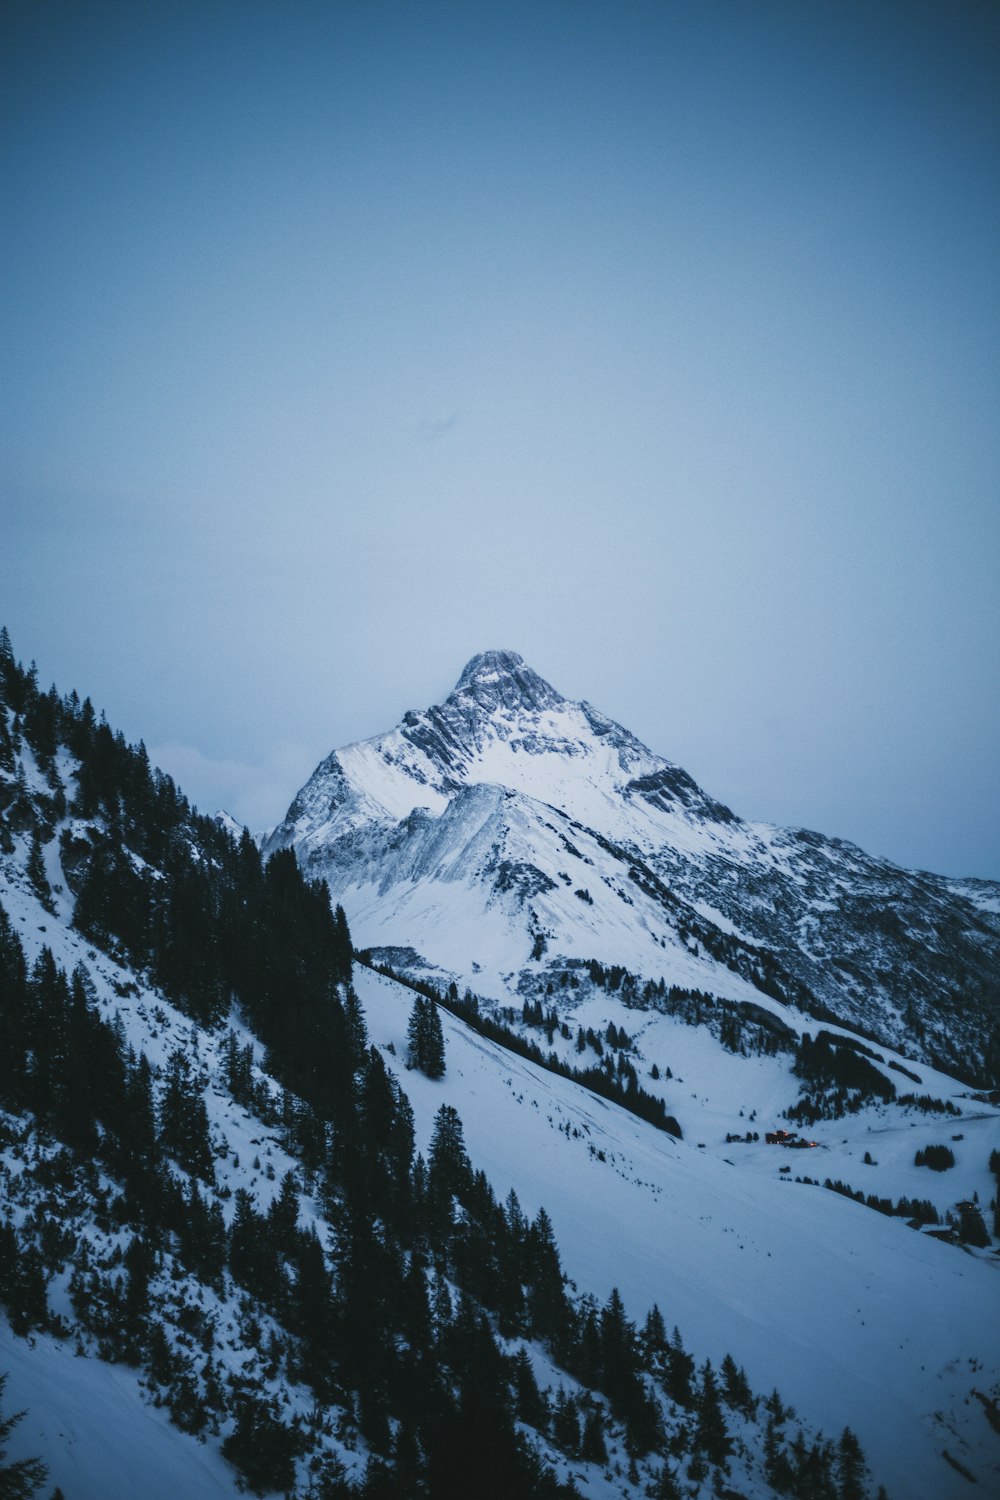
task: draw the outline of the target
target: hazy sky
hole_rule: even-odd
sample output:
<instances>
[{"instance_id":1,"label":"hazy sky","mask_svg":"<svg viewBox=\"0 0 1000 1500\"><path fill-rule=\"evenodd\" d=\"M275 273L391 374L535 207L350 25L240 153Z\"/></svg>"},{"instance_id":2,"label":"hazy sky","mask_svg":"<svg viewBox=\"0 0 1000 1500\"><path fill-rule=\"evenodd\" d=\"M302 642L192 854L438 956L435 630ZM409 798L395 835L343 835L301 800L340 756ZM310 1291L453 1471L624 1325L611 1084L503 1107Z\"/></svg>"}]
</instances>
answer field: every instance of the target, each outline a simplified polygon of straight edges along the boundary
<instances>
[{"instance_id":1,"label":"hazy sky","mask_svg":"<svg viewBox=\"0 0 1000 1500\"><path fill-rule=\"evenodd\" d=\"M320 756L443 697L475 651L512 647L566 695L590 699L744 815L820 828L911 866L1000 878L1000 6L948 0L731 0L492 3L73 3L7 0L0 23L0 361L0 617L44 681L88 693L209 812L221 804L256 827L275 821Z\"/></svg>"}]
</instances>

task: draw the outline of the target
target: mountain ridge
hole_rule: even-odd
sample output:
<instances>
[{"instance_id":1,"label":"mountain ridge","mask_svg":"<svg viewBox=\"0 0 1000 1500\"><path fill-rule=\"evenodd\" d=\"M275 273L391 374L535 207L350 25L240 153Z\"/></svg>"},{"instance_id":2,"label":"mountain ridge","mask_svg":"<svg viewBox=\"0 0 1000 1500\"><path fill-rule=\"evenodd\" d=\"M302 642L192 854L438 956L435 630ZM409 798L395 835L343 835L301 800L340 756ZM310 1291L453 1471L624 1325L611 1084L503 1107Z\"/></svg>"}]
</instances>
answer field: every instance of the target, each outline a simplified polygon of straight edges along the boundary
<instances>
[{"instance_id":1,"label":"mountain ridge","mask_svg":"<svg viewBox=\"0 0 1000 1500\"><path fill-rule=\"evenodd\" d=\"M406 712L396 728L328 755L294 798L285 820L264 838L264 851L290 846L308 873L328 880L364 946L412 947L435 966L494 1001L546 990L553 960L591 958L623 965L647 979L690 982L691 928L698 924L761 949L826 1014L962 1071L982 1085L1000 1078L1000 883L960 881L899 867L839 838L747 820L702 790L693 777L588 703L566 699L515 652L497 649L472 656L443 704ZM507 819L495 824L491 856L462 864L460 842L445 860L442 839L467 831L470 786L504 787ZM450 889L464 882L463 900L446 892L467 953L482 945L492 955L462 964L428 919L444 892L443 869ZM701 986L727 995L733 981L703 954ZM517 889L497 887L496 871L513 858L523 873ZM424 860L432 840L429 821L437 820L438 867ZM600 847L581 855L577 845L583 836ZM499 912L506 906L506 956Z\"/></svg>"}]
</instances>

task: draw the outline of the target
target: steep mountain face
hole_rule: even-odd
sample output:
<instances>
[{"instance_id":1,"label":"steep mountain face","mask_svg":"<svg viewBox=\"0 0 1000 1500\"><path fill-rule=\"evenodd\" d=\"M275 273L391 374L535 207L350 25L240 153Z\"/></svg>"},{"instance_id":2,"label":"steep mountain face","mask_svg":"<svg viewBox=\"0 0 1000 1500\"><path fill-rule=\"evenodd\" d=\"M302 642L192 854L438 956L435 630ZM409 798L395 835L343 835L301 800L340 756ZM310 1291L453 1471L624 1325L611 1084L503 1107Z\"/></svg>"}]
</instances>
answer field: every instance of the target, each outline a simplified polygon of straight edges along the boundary
<instances>
[{"instance_id":1,"label":"steep mountain face","mask_svg":"<svg viewBox=\"0 0 1000 1500\"><path fill-rule=\"evenodd\" d=\"M1000 1074L1000 884L905 871L842 840L745 821L701 789L687 773L588 704L566 700L512 651L489 651L471 659L444 704L405 714L397 729L327 756L293 801L284 822L265 837L264 852L291 847L308 874L325 878L346 910L357 942L375 948L411 949L410 970L440 973L497 1000L543 994L569 963L595 959L637 975L745 1001L766 993L968 1073L979 1084L995 1084Z\"/></svg>"}]
</instances>

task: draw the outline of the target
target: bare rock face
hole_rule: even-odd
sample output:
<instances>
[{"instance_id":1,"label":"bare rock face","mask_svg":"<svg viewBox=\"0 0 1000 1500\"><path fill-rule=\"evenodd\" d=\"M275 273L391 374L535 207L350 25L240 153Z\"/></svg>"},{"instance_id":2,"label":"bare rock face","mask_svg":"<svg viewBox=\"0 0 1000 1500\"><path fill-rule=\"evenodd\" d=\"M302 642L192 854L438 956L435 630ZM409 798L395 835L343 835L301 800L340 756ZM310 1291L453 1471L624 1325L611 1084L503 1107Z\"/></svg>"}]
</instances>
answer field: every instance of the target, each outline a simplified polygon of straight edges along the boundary
<instances>
[{"instance_id":1,"label":"bare rock face","mask_svg":"<svg viewBox=\"0 0 1000 1500\"><path fill-rule=\"evenodd\" d=\"M539 711L558 707L565 701L555 690L527 665L517 653L510 651L489 651L475 656L467 663L448 702L458 707L467 699L473 700L479 709L489 715L500 709L515 711L524 709Z\"/></svg>"}]
</instances>

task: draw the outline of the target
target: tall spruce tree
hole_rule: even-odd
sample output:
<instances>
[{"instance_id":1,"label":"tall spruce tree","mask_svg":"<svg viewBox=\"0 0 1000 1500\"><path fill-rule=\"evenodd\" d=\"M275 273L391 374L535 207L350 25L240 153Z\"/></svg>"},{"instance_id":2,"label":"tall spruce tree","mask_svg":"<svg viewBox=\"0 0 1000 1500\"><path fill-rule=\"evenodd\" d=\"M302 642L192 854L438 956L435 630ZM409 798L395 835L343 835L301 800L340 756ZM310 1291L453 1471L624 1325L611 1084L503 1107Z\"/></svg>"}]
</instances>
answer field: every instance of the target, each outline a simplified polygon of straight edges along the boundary
<instances>
[{"instance_id":1,"label":"tall spruce tree","mask_svg":"<svg viewBox=\"0 0 1000 1500\"><path fill-rule=\"evenodd\" d=\"M164 1152L175 1159L184 1170L210 1184L214 1184L214 1169L210 1142L207 1110L201 1092L191 1075L190 1065L184 1052L179 1048L172 1053L167 1065L165 1084L160 1110L161 1141Z\"/></svg>"},{"instance_id":2,"label":"tall spruce tree","mask_svg":"<svg viewBox=\"0 0 1000 1500\"><path fill-rule=\"evenodd\" d=\"M428 1158L428 1179L432 1192L436 1185L447 1194L462 1197L467 1193L472 1181L472 1170L464 1142L464 1136L460 1117L453 1106L445 1104L437 1111Z\"/></svg>"},{"instance_id":3,"label":"tall spruce tree","mask_svg":"<svg viewBox=\"0 0 1000 1500\"><path fill-rule=\"evenodd\" d=\"M26 866L26 872L31 885L40 902L50 914L54 914L55 910L52 892L46 871L42 841L37 827L32 834Z\"/></svg>"},{"instance_id":4,"label":"tall spruce tree","mask_svg":"<svg viewBox=\"0 0 1000 1500\"><path fill-rule=\"evenodd\" d=\"M434 998L430 997L428 1001L424 1047L424 1060L421 1068L429 1078L436 1079L444 1076L446 1070L444 1037L438 1008Z\"/></svg>"},{"instance_id":5,"label":"tall spruce tree","mask_svg":"<svg viewBox=\"0 0 1000 1500\"><path fill-rule=\"evenodd\" d=\"M725 1466L731 1449L715 1373L710 1361L706 1360L700 1373L700 1386L696 1406L697 1422L695 1436L695 1445L714 1465Z\"/></svg>"},{"instance_id":6,"label":"tall spruce tree","mask_svg":"<svg viewBox=\"0 0 1000 1500\"><path fill-rule=\"evenodd\" d=\"M431 1079L443 1077L446 1070L444 1037L437 1005L433 998L417 993L415 997L408 1024L407 1036L408 1044L408 1059L411 1067L418 1069Z\"/></svg>"},{"instance_id":7,"label":"tall spruce tree","mask_svg":"<svg viewBox=\"0 0 1000 1500\"><path fill-rule=\"evenodd\" d=\"M836 1472L838 1484L838 1500L864 1500L866 1467L863 1453L858 1439L849 1427L845 1427L837 1444Z\"/></svg>"}]
</instances>

